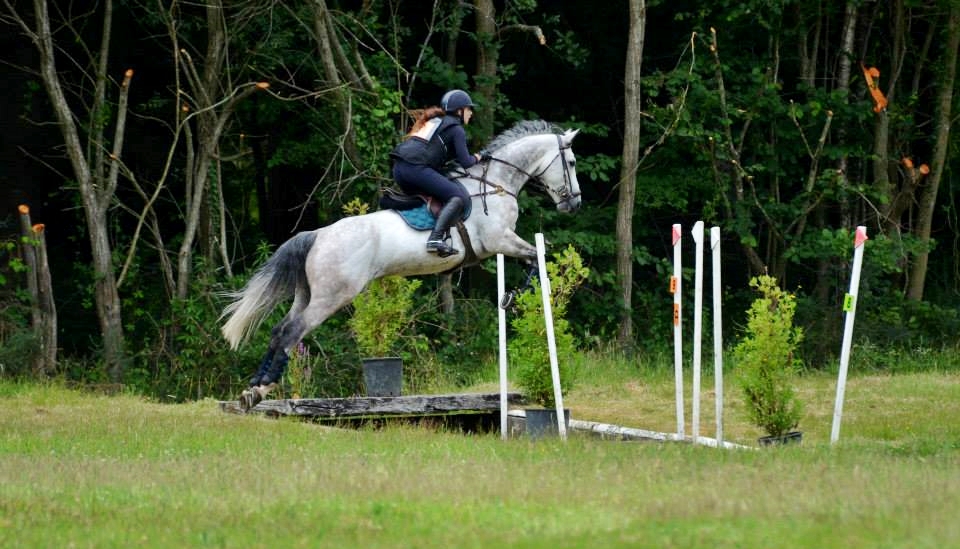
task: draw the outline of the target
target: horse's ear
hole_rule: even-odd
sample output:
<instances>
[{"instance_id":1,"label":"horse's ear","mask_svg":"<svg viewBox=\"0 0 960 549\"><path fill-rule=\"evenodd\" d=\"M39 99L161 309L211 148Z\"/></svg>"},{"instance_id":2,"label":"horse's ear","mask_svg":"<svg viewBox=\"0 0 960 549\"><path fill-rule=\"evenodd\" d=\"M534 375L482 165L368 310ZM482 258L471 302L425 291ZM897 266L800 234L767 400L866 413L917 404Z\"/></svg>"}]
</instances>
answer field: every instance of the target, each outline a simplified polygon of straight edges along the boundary
<instances>
[{"instance_id":1,"label":"horse's ear","mask_svg":"<svg viewBox=\"0 0 960 549\"><path fill-rule=\"evenodd\" d=\"M573 140L579 132L579 129L575 129L573 130L567 130L562 136L562 140L565 146L570 146Z\"/></svg>"}]
</instances>

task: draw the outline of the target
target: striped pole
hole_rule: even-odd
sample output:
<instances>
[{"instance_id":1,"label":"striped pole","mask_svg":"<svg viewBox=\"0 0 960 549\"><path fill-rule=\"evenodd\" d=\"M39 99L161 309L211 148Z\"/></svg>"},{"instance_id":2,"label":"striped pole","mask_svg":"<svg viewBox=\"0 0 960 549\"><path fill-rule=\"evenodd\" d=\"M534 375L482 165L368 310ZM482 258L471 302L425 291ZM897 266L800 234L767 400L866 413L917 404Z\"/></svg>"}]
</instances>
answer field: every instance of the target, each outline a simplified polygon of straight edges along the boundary
<instances>
[{"instance_id":1,"label":"striped pole","mask_svg":"<svg viewBox=\"0 0 960 549\"><path fill-rule=\"evenodd\" d=\"M682 439L685 435L684 428L684 415L683 378L682 367L682 324L681 320L682 272L681 239L681 224L672 224L672 238L674 270L670 282L670 290L673 294L673 312L675 380L676 390L676 402L677 436Z\"/></svg>"},{"instance_id":2,"label":"striped pole","mask_svg":"<svg viewBox=\"0 0 960 549\"><path fill-rule=\"evenodd\" d=\"M701 373L702 329L702 294L704 238L704 221L697 221L692 230L692 234L695 244L695 273L694 296L693 358L692 421L692 433L693 443L696 444L699 438Z\"/></svg>"},{"instance_id":3,"label":"striped pole","mask_svg":"<svg viewBox=\"0 0 960 549\"><path fill-rule=\"evenodd\" d=\"M506 335L507 331L506 320L506 311L502 305L505 292L504 254L497 254L497 287L498 297L497 301L499 329L499 363L500 387L501 439L508 439L508 414L507 391L507 356Z\"/></svg>"},{"instance_id":4,"label":"striped pole","mask_svg":"<svg viewBox=\"0 0 960 549\"><path fill-rule=\"evenodd\" d=\"M554 393L558 425L558 434L562 440L566 440L567 436L558 361L552 312L552 307L550 299L551 289L546 266L545 253L545 242L543 233L536 233L535 235L538 258L544 316Z\"/></svg>"},{"instance_id":5,"label":"striped pole","mask_svg":"<svg viewBox=\"0 0 960 549\"><path fill-rule=\"evenodd\" d=\"M857 298L865 241L868 239L865 226L857 226L854 242L854 257L849 291L845 297L843 307L845 314L845 321L836 396L831 435L831 443L837 443L839 436L846 380L847 375L856 307Z\"/></svg>"},{"instance_id":6,"label":"striped pole","mask_svg":"<svg viewBox=\"0 0 960 549\"><path fill-rule=\"evenodd\" d=\"M715 226L710 229L712 255L713 317L714 363L715 390L716 439L718 448L723 448L723 362L722 355L723 351L721 297L722 286L721 282L720 251L720 228Z\"/></svg>"}]
</instances>

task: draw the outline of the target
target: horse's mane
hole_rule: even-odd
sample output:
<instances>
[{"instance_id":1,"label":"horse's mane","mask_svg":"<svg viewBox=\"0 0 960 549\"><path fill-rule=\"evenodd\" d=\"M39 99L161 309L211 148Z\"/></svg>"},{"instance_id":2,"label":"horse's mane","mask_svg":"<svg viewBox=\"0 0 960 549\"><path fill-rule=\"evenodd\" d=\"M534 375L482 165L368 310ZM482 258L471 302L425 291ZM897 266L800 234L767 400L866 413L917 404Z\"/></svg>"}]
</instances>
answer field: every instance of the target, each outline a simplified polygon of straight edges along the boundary
<instances>
[{"instance_id":1,"label":"horse's mane","mask_svg":"<svg viewBox=\"0 0 960 549\"><path fill-rule=\"evenodd\" d=\"M561 133L559 127L552 123L542 120L528 120L521 121L492 139L486 147L483 148L484 152L493 152L523 137L533 135Z\"/></svg>"}]
</instances>

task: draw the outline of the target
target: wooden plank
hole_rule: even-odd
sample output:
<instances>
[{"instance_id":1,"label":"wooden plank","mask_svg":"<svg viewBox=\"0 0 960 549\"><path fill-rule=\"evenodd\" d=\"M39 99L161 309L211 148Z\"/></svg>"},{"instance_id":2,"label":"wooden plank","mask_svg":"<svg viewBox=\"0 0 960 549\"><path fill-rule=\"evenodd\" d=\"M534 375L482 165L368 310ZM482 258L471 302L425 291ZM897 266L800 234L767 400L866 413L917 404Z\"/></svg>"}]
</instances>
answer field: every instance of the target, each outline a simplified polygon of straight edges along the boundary
<instances>
[{"instance_id":1,"label":"wooden plank","mask_svg":"<svg viewBox=\"0 0 960 549\"><path fill-rule=\"evenodd\" d=\"M500 411L500 393L467 393L463 394L429 395L414 395L391 397L308 398L268 400L260 402L249 413L260 413L272 416L295 416L322 419L369 417L393 417L490 413ZM220 406L223 411L233 413L243 413L236 401L221 401ZM521 393L508 393L508 403L516 405L524 402Z\"/></svg>"}]
</instances>

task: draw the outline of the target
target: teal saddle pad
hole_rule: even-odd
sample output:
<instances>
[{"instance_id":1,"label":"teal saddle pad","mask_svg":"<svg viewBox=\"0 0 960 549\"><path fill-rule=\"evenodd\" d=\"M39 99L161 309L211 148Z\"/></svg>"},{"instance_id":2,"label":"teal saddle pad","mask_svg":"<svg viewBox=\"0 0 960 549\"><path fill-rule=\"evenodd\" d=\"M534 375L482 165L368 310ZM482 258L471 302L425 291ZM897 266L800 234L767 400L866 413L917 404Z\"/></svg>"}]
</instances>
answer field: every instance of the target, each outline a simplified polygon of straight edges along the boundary
<instances>
[{"instance_id":1,"label":"teal saddle pad","mask_svg":"<svg viewBox=\"0 0 960 549\"><path fill-rule=\"evenodd\" d=\"M379 203L381 209L390 209L399 215L412 229L420 231L431 230L435 227L436 219L425 202L410 195L406 195L402 192L385 189ZM472 210L472 200L468 199L461 216L461 221L465 221L469 216ZM465 195L469 196L459 179L454 181ZM408 206L415 200L419 200L420 204L413 207Z\"/></svg>"},{"instance_id":2,"label":"teal saddle pad","mask_svg":"<svg viewBox=\"0 0 960 549\"><path fill-rule=\"evenodd\" d=\"M404 210L392 210L396 213L412 228L420 231L433 229L436 222L436 217L430 211L425 202L420 206L415 208Z\"/></svg>"},{"instance_id":3,"label":"teal saddle pad","mask_svg":"<svg viewBox=\"0 0 960 549\"><path fill-rule=\"evenodd\" d=\"M391 209L396 213L413 229L419 231L432 230L436 223L436 218L430 210L425 202L418 206L413 208L400 210L398 209ZM472 203L468 201L461 216L461 221L465 221L469 216L472 210Z\"/></svg>"}]
</instances>

